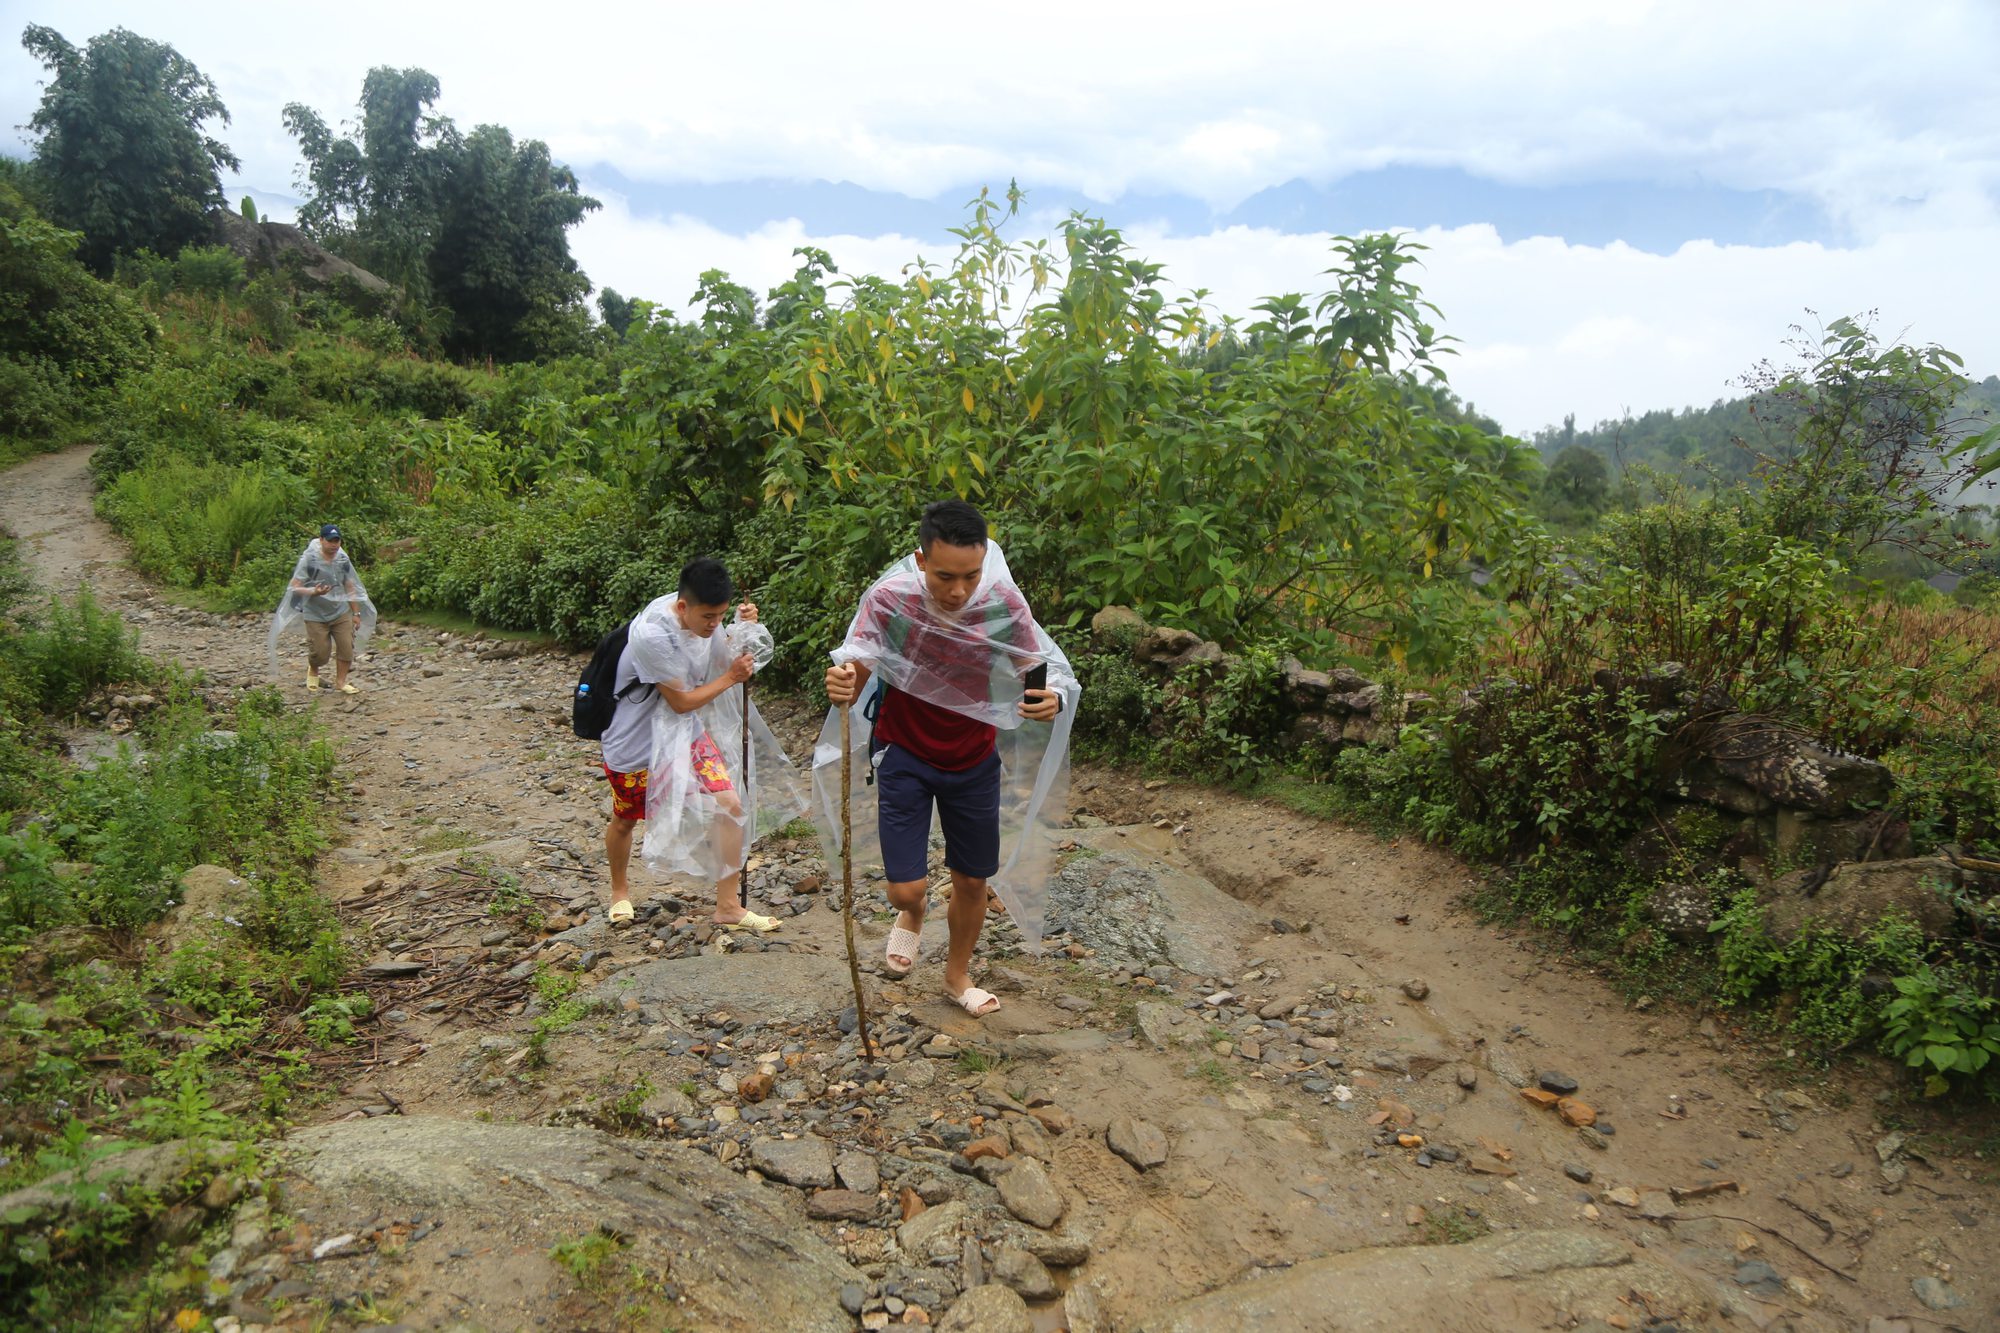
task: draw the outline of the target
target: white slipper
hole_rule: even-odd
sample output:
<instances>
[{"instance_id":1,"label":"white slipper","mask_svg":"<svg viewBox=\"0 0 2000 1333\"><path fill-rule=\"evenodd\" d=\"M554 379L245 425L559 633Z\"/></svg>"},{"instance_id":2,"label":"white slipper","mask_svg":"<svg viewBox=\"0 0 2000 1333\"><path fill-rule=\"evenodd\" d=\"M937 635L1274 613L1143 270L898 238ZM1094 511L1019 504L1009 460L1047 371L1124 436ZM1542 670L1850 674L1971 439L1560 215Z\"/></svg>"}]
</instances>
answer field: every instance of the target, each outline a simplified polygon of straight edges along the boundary
<instances>
[{"instance_id":1,"label":"white slipper","mask_svg":"<svg viewBox=\"0 0 2000 1333\"><path fill-rule=\"evenodd\" d=\"M990 993L976 986L969 986L966 990L955 996L949 997L969 1014L976 1017L988 1016L999 1008L998 998ZM990 1010L984 1008L989 1002L994 1007Z\"/></svg>"},{"instance_id":2,"label":"white slipper","mask_svg":"<svg viewBox=\"0 0 2000 1333\"><path fill-rule=\"evenodd\" d=\"M885 945L884 966L885 975L899 980L907 976L921 958L922 931L912 932L898 925L891 928ZM893 959L898 956L910 959L910 965L898 971Z\"/></svg>"}]
</instances>

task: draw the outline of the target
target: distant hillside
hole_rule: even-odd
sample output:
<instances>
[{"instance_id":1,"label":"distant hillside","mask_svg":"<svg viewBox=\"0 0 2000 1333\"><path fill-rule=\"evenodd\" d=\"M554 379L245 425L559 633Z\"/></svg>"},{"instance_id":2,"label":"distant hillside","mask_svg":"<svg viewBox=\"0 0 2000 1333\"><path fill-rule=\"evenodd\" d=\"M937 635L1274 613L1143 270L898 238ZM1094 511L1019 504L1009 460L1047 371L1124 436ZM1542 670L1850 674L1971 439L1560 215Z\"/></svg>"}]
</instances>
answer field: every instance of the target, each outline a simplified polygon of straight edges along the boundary
<instances>
[{"instance_id":1,"label":"distant hillside","mask_svg":"<svg viewBox=\"0 0 2000 1333\"><path fill-rule=\"evenodd\" d=\"M1531 440L1547 461L1574 444L1603 456L1617 472L1643 467L1704 485L1747 478L1757 452L1782 453L1783 434L1758 418L1754 397L1717 401L1706 408L1651 411L1638 416L1602 421L1587 429L1577 428L1573 417L1535 433ZM1972 386L1959 401L1957 414L1967 423L2000 421L2000 376L1990 375Z\"/></svg>"}]
</instances>

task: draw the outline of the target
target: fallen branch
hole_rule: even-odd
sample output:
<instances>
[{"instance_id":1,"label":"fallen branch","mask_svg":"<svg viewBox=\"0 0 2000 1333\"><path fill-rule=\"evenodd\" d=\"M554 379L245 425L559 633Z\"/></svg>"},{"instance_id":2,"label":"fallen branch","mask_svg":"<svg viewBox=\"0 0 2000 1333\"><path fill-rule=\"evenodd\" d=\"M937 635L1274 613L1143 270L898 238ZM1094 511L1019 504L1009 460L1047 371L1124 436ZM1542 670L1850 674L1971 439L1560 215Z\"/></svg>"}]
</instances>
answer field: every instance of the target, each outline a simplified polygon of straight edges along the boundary
<instances>
[{"instance_id":1,"label":"fallen branch","mask_svg":"<svg viewBox=\"0 0 2000 1333\"><path fill-rule=\"evenodd\" d=\"M1754 1228L1782 1241L1818 1266L1848 1282L1859 1285L1859 1279L1824 1260L1782 1232L1750 1219L1725 1214L1711 1213L1705 1215L1713 1218L1735 1221Z\"/></svg>"}]
</instances>

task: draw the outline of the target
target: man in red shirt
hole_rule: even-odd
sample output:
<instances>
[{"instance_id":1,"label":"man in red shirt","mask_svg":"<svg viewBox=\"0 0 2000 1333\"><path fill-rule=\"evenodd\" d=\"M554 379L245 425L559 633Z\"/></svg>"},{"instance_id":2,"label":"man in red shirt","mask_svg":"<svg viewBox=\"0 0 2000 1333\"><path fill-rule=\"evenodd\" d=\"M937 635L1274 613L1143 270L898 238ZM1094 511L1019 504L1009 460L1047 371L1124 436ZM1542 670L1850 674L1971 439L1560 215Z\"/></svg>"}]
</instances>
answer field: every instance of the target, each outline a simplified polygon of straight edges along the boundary
<instances>
[{"instance_id":1,"label":"man in red shirt","mask_svg":"<svg viewBox=\"0 0 2000 1333\"><path fill-rule=\"evenodd\" d=\"M925 508L916 559L923 590L876 588L865 598L855 626L855 637L912 665L900 688L885 684L875 723L879 831L889 899L900 915L886 947L890 975L904 976L917 961L927 901L929 832L933 807L946 839L945 863L951 874L945 983L949 995L969 1012L981 1016L998 1008L998 999L971 984L970 962L984 922L988 879L999 869L1001 765L992 715L995 697L1010 698L1034 663L1035 626L1030 610L1011 586L991 590L974 605L986 561L987 523L970 503L951 499ZM848 707L861 697L873 673L866 659L831 667L825 679L829 698L836 707ZM1049 689L1029 689L1018 706L1020 718L1050 722L1060 710L1060 696Z\"/></svg>"}]
</instances>

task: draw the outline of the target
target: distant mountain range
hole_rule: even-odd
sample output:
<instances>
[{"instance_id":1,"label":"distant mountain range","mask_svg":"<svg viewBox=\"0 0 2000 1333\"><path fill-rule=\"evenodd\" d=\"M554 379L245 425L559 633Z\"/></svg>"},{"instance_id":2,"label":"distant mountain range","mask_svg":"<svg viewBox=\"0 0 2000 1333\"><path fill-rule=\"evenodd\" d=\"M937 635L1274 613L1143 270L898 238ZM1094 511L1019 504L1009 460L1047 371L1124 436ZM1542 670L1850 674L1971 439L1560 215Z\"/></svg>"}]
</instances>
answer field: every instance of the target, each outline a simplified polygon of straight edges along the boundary
<instances>
[{"instance_id":1,"label":"distant mountain range","mask_svg":"<svg viewBox=\"0 0 2000 1333\"><path fill-rule=\"evenodd\" d=\"M1819 204L1803 196L1768 190L1747 192L1709 183L1598 182L1539 186L1503 184L1454 169L1395 166L1348 176L1324 185L1298 179L1259 191L1232 208L1219 211L1198 198L1169 194L1127 194L1107 203L1064 189L1031 188L1025 206L1036 213L1084 211L1122 227L1157 226L1177 235L1199 235L1235 225L1299 233L1492 224L1506 242L1538 235L1557 236L1575 244L1604 245L1620 241L1647 252L1670 253L1693 239L1747 245L1840 241L1840 230ZM940 237L965 219L963 204L978 193L974 185L926 199L843 182L764 179L716 183L639 181L601 162L577 170L586 192L616 194L640 215L690 217L726 232L743 234L794 217L813 235Z\"/></svg>"}]
</instances>

